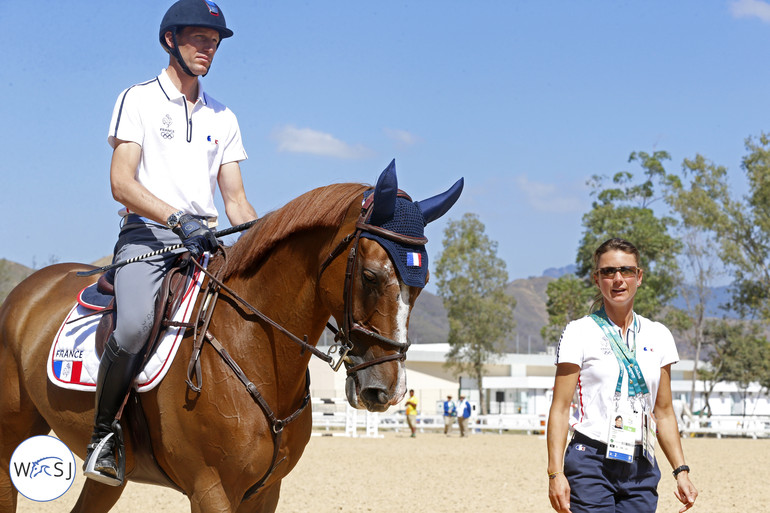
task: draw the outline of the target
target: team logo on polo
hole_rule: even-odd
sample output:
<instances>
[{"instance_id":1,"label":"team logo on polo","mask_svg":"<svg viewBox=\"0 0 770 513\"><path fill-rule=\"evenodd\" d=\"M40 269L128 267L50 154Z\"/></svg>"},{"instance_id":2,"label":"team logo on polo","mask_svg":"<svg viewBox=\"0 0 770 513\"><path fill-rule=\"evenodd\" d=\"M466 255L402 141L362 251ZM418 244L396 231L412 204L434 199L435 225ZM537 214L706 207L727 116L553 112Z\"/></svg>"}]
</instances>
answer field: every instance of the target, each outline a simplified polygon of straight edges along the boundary
<instances>
[{"instance_id":1,"label":"team logo on polo","mask_svg":"<svg viewBox=\"0 0 770 513\"><path fill-rule=\"evenodd\" d=\"M161 127L160 132L161 136L165 139L172 139L174 136L174 130L170 128L172 122L172 118L167 113L162 120L163 125L165 125L165 128Z\"/></svg>"},{"instance_id":2,"label":"team logo on polo","mask_svg":"<svg viewBox=\"0 0 770 513\"><path fill-rule=\"evenodd\" d=\"M604 355L609 355L613 353L609 339L606 336L602 338L601 345L601 349Z\"/></svg>"},{"instance_id":3,"label":"team logo on polo","mask_svg":"<svg viewBox=\"0 0 770 513\"><path fill-rule=\"evenodd\" d=\"M10 476L13 484L20 494L31 500L41 502L50 501L58 498L64 494L72 485L76 471L74 455L64 443L52 436L35 436L24 441L15 450L10 461Z\"/></svg>"}]
</instances>

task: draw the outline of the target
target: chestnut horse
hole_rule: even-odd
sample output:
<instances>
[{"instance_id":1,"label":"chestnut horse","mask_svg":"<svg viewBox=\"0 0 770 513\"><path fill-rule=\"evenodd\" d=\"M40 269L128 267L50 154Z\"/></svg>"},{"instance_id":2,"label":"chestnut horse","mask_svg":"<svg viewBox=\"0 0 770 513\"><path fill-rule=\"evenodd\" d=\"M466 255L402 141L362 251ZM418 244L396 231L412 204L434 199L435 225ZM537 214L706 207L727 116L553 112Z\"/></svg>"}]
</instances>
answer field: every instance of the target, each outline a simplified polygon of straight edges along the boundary
<instances>
[{"instance_id":1,"label":"chestnut horse","mask_svg":"<svg viewBox=\"0 0 770 513\"><path fill-rule=\"evenodd\" d=\"M346 395L353 406L381 412L400 400L405 390L404 357L409 314L421 288L405 284L379 236L401 244L421 241L382 229L372 220L393 217L397 187L393 163L379 178L368 218L361 210L367 187L361 184L336 184L312 190L262 218L233 245L212 259L209 269L221 269L219 298L206 330L214 337L200 349L200 388L188 382L188 363L193 352L193 329L188 332L164 380L153 390L131 396L143 411L156 464L153 470L140 458L136 433L124 426L126 479L174 487L188 496L192 512L273 512L277 506L281 481L296 464L312 435L307 376L308 362L330 316L336 318L341 349L350 351L344 359L348 372ZM94 394L58 388L47 378L46 361L52 340L80 290L95 280L76 275L94 267L73 263L52 265L34 273L11 292L0 309L0 512L15 512L17 495L9 477L9 462L15 448L26 438L52 432L83 459L94 419ZM113 487L87 479L73 511L95 513L110 511L126 485ZM461 194L462 179L446 192L422 202L408 202L420 209L425 224L444 214ZM215 343L224 347L236 366L231 366L216 352ZM301 347L291 341L291 334L310 343ZM378 234L372 238L360 237L371 230ZM133 414L128 407L122 421Z\"/></svg>"}]
</instances>

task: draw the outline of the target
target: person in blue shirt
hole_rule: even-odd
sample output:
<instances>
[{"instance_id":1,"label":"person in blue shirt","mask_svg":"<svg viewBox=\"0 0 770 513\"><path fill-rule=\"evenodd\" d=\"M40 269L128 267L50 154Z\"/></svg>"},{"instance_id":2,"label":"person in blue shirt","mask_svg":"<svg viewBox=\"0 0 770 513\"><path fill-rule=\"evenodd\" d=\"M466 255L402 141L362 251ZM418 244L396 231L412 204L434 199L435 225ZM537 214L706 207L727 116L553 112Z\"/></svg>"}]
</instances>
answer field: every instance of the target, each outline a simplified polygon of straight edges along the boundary
<instances>
[{"instance_id":1,"label":"person in blue shirt","mask_svg":"<svg viewBox=\"0 0 770 513\"><path fill-rule=\"evenodd\" d=\"M448 436L451 431L454 420L457 416L457 410L455 402L452 400L452 396L448 394L447 400L443 402L444 430L444 434Z\"/></svg>"},{"instance_id":2,"label":"person in blue shirt","mask_svg":"<svg viewBox=\"0 0 770 513\"><path fill-rule=\"evenodd\" d=\"M459 397L460 400L457 406L458 423L461 435L461 437L465 437L467 431L470 415L471 417L471 407L470 403L466 400L464 395L462 393Z\"/></svg>"}]
</instances>

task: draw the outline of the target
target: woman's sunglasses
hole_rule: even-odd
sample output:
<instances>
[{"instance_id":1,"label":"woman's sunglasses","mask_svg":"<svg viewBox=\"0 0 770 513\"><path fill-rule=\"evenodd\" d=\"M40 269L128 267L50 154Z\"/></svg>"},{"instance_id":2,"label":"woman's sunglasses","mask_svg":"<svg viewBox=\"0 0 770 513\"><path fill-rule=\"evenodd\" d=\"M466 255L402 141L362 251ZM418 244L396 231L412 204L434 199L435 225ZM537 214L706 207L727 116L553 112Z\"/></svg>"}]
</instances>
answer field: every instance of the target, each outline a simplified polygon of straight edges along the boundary
<instances>
[{"instance_id":1,"label":"woman's sunglasses","mask_svg":"<svg viewBox=\"0 0 770 513\"><path fill-rule=\"evenodd\" d=\"M614 277L616 273L620 273L622 277L626 278L635 277L640 269L635 266L622 266L618 267L604 267L597 269L596 273L604 278L610 278Z\"/></svg>"}]
</instances>

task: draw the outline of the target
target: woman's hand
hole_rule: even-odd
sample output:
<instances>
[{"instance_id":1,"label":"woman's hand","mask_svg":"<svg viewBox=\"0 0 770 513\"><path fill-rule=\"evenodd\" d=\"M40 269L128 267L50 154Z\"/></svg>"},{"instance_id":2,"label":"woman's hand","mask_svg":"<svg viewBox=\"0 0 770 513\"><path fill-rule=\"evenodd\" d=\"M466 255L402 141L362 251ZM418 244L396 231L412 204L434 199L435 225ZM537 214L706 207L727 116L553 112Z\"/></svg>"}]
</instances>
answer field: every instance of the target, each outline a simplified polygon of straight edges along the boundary
<instances>
[{"instance_id":1,"label":"woman's hand","mask_svg":"<svg viewBox=\"0 0 770 513\"><path fill-rule=\"evenodd\" d=\"M674 493L677 499L685 505L682 509L678 510L682 513L693 507L698 494L698 492L690 480L688 472L681 472L676 476L677 484L677 489Z\"/></svg>"},{"instance_id":2,"label":"woman's hand","mask_svg":"<svg viewBox=\"0 0 770 513\"><path fill-rule=\"evenodd\" d=\"M570 506L570 486L562 471L556 475L556 476L549 480L549 499L554 510L560 513L571 513Z\"/></svg>"}]
</instances>

